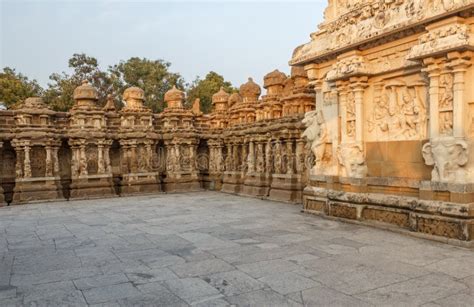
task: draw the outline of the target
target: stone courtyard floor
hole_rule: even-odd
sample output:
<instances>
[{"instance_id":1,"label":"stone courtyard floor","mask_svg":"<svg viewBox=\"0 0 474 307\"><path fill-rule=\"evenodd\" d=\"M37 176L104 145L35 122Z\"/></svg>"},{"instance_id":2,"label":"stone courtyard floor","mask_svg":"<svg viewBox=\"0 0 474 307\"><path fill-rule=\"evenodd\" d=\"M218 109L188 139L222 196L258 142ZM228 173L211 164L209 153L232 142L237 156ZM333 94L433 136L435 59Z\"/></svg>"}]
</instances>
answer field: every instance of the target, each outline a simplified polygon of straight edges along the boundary
<instances>
[{"instance_id":1,"label":"stone courtyard floor","mask_svg":"<svg viewBox=\"0 0 474 307\"><path fill-rule=\"evenodd\" d=\"M414 305L437 306L472 306L474 302L474 250L464 249L376 229L333 221L300 213L300 206L210 192L191 193L24 205L0 208L0 306L19 305L50 306L78 305L207 306L327 306Z\"/></svg>"}]
</instances>

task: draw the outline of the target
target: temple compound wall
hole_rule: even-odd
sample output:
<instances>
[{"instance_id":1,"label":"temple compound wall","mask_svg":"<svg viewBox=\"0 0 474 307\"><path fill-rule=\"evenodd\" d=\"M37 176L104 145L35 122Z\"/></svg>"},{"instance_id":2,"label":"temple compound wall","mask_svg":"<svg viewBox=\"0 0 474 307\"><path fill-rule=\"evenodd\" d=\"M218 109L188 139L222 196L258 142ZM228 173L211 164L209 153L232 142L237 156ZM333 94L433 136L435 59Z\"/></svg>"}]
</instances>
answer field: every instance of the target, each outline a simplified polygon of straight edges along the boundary
<instances>
[{"instance_id":1,"label":"temple compound wall","mask_svg":"<svg viewBox=\"0 0 474 307\"><path fill-rule=\"evenodd\" d=\"M303 204L304 212L407 232L420 236L466 245L474 242L474 85L474 0L330 0L323 22L308 43L297 47L290 62L292 70L290 77L276 70L264 77L265 95L261 97L261 88L251 79L241 86L238 93L227 93L222 89L212 97L213 109L211 114L201 114L197 100L191 109L183 107L184 93L175 88L165 94L166 109L158 115L144 106L144 92L133 86L121 94L126 106L117 111L111 97L103 109L97 106L97 91L86 82L74 91L75 105L69 113L52 112L40 98L29 98L14 110L0 111L0 205L59 199L71 199L207 189Z\"/></svg>"},{"instance_id":2,"label":"temple compound wall","mask_svg":"<svg viewBox=\"0 0 474 307\"><path fill-rule=\"evenodd\" d=\"M311 36L311 41L295 49L290 65L304 66L316 96L316 110L307 114L304 120L307 129L304 133L315 157L307 186L304 191L304 211L369 224L408 230L420 234L469 241L474 237L474 100L474 33L474 0L404 0L374 1L329 0L324 21Z\"/></svg>"},{"instance_id":3,"label":"temple compound wall","mask_svg":"<svg viewBox=\"0 0 474 307\"><path fill-rule=\"evenodd\" d=\"M144 91L136 87L127 88L121 96L126 106L118 111L111 96L102 109L97 104L98 91L86 82L74 90L75 105L68 113L54 112L38 97L28 98L14 109L0 112L0 205L64 199L99 198L148 193L191 191L209 189L297 203L302 203L302 193L307 175L304 165L308 153L302 135L305 128L302 122L305 113L314 109L314 92L309 88L306 73L302 67L296 67L289 77L278 71L270 72L264 79L266 94L260 98L261 88L251 79L241 86L238 93L229 94L222 89L212 97L213 112L205 115L199 111L199 100L190 109L183 106L185 94L174 87L164 96L167 106L161 114L155 114L144 106Z\"/></svg>"}]
</instances>

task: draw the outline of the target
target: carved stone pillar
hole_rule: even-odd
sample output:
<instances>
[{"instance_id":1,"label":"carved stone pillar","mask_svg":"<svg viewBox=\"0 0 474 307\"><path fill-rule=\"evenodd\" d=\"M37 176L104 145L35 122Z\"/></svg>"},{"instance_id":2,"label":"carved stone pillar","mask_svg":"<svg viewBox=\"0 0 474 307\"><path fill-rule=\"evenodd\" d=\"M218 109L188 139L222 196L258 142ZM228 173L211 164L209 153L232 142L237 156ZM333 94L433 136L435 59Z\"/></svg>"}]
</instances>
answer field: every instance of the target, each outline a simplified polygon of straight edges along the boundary
<instances>
[{"instance_id":1,"label":"carved stone pillar","mask_svg":"<svg viewBox=\"0 0 474 307\"><path fill-rule=\"evenodd\" d=\"M288 139L286 143L286 157L287 155L286 164L286 174L290 175L294 174L294 163L293 144L293 140L289 139Z\"/></svg>"},{"instance_id":2,"label":"carved stone pillar","mask_svg":"<svg viewBox=\"0 0 474 307\"><path fill-rule=\"evenodd\" d=\"M180 146L179 144L175 144L174 147L174 154L175 158L174 163L174 169L176 172L180 172L181 170L181 161Z\"/></svg>"},{"instance_id":3,"label":"carved stone pillar","mask_svg":"<svg viewBox=\"0 0 474 307\"><path fill-rule=\"evenodd\" d=\"M304 150L305 144L304 140L300 139L299 138L296 142L296 168L296 172L297 174L301 174L304 172L305 166L305 159Z\"/></svg>"},{"instance_id":4,"label":"carved stone pillar","mask_svg":"<svg viewBox=\"0 0 474 307\"><path fill-rule=\"evenodd\" d=\"M87 144L83 143L80 145L79 154L80 152L79 167L79 171L81 176L87 176L88 174L87 164L86 145Z\"/></svg>"},{"instance_id":5,"label":"carved stone pillar","mask_svg":"<svg viewBox=\"0 0 474 307\"><path fill-rule=\"evenodd\" d=\"M104 144L104 158L105 170L107 174L112 174L112 170L110 156L110 149L112 142L112 141L107 142L109 143Z\"/></svg>"},{"instance_id":6,"label":"carved stone pillar","mask_svg":"<svg viewBox=\"0 0 474 307\"><path fill-rule=\"evenodd\" d=\"M146 169L148 172L152 171L152 167L153 163L152 158L153 160L153 152L152 147L153 143L151 142L146 142L145 144L146 160L146 164L145 162L146 168Z\"/></svg>"},{"instance_id":7,"label":"carved stone pillar","mask_svg":"<svg viewBox=\"0 0 474 307\"><path fill-rule=\"evenodd\" d=\"M30 150L31 150L30 146L25 144L24 149L24 178L31 178L32 176L31 165L30 154Z\"/></svg>"},{"instance_id":8,"label":"carved stone pillar","mask_svg":"<svg viewBox=\"0 0 474 307\"><path fill-rule=\"evenodd\" d=\"M16 179L20 179L23 178L23 152L24 154L23 148L19 145L17 145L13 144L15 150L16 156L15 173Z\"/></svg>"},{"instance_id":9,"label":"carved stone pillar","mask_svg":"<svg viewBox=\"0 0 474 307\"><path fill-rule=\"evenodd\" d=\"M340 109L341 127L341 141L342 143L346 143L348 138L347 135L347 110L346 106L347 100L347 82L343 81L336 82L339 94Z\"/></svg>"},{"instance_id":10,"label":"carved stone pillar","mask_svg":"<svg viewBox=\"0 0 474 307\"><path fill-rule=\"evenodd\" d=\"M355 141L360 144L363 140L364 126L364 116L363 101L365 88L367 87L367 83L368 77L360 77L358 78L350 78L351 87L353 91L355 106Z\"/></svg>"},{"instance_id":11,"label":"carved stone pillar","mask_svg":"<svg viewBox=\"0 0 474 307\"><path fill-rule=\"evenodd\" d=\"M98 153L98 157L97 161L98 165L98 174L104 174L106 169L105 170L104 152L104 147L103 143L99 143L97 147Z\"/></svg>"},{"instance_id":12,"label":"carved stone pillar","mask_svg":"<svg viewBox=\"0 0 474 307\"><path fill-rule=\"evenodd\" d=\"M283 173L282 172L282 162L283 162L281 142L278 138L275 142L274 151L274 173L279 174Z\"/></svg>"},{"instance_id":13,"label":"carved stone pillar","mask_svg":"<svg viewBox=\"0 0 474 307\"><path fill-rule=\"evenodd\" d=\"M53 163L52 150L51 146L47 146L45 147L46 153L46 159L45 177L52 177L53 175L54 170L53 169Z\"/></svg>"},{"instance_id":14,"label":"carved stone pillar","mask_svg":"<svg viewBox=\"0 0 474 307\"><path fill-rule=\"evenodd\" d=\"M130 145L130 163L131 173L137 173L138 171L138 167L137 150L137 146L136 142L135 142Z\"/></svg>"},{"instance_id":15,"label":"carved stone pillar","mask_svg":"<svg viewBox=\"0 0 474 307\"><path fill-rule=\"evenodd\" d=\"M58 176L60 175L59 164L59 146L54 146L52 147L53 165L53 172L54 176Z\"/></svg>"},{"instance_id":16,"label":"carved stone pillar","mask_svg":"<svg viewBox=\"0 0 474 307\"><path fill-rule=\"evenodd\" d=\"M252 173L255 172L255 150L254 141L249 141L248 146L248 150L247 165L248 169L247 171L248 173ZM246 146L245 144L244 146Z\"/></svg>"},{"instance_id":17,"label":"carved stone pillar","mask_svg":"<svg viewBox=\"0 0 474 307\"><path fill-rule=\"evenodd\" d=\"M271 137L269 137L267 142L265 145L265 171L269 176L273 171L273 148L272 144Z\"/></svg>"},{"instance_id":18,"label":"carved stone pillar","mask_svg":"<svg viewBox=\"0 0 474 307\"><path fill-rule=\"evenodd\" d=\"M232 171L232 145L229 144L225 147L227 147L227 152L226 156L225 167L226 171Z\"/></svg>"},{"instance_id":19,"label":"carved stone pillar","mask_svg":"<svg viewBox=\"0 0 474 307\"><path fill-rule=\"evenodd\" d=\"M469 128L467 124L468 107L465 97L465 73L472 64L471 59L472 55L471 52L466 52L462 53L458 52L453 52L448 54L448 58L450 61L448 65L452 70L453 75L453 136L456 138L461 138L466 136Z\"/></svg>"},{"instance_id":20,"label":"carved stone pillar","mask_svg":"<svg viewBox=\"0 0 474 307\"><path fill-rule=\"evenodd\" d=\"M442 65L441 60L437 59L430 58L423 61L427 67L423 70L428 74L429 80L429 103L430 101L429 110L429 123L430 137L435 138L439 137L439 78L441 74L441 69Z\"/></svg>"},{"instance_id":21,"label":"carved stone pillar","mask_svg":"<svg viewBox=\"0 0 474 307\"><path fill-rule=\"evenodd\" d=\"M262 141L258 141L257 145L256 166L256 170L258 173L262 173L266 170L264 168L265 164L265 161L264 144Z\"/></svg>"}]
</instances>

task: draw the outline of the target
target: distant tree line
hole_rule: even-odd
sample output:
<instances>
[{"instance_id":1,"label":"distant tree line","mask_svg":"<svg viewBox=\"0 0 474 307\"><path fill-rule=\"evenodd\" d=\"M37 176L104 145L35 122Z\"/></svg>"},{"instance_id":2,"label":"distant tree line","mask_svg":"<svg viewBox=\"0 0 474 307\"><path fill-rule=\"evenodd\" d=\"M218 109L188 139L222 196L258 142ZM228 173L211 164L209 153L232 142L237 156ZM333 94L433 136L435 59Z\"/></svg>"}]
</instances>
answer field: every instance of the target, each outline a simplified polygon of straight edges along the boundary
<instances>
[{"instance_id":1,"label":"distant tree line","mask_svg":"<svg viewBox=\"0 0 474 307\"><path fill-rule=\"evenodd\" d=\"M97 59L82 53L73 55L68 62L71 73L54 73L49 76L50 81L46 88L41 87L37 81L33 80L9 67L5 67L0 73L0 103L10 108L31 96L41 96L55 111L67 111L74 105L73 91L83 80L87 80L99 91L99 104L104 106L107 95L112 94L119 108L123 106L121 95L126 88L132 86L137 86L143 89L145 93L145 104L155 112L161 112L164 108L164 94L174 86L186 92L187 96L186 105L190 106L195 99L199 97L201 112L208 113L212 110L211 96L222 87L229 93L235 92L236 88L222 76L215 72L209 72L204 79L198 77L190 83L186 83L182 76L178 73L170 71L171 63L161 60L152 60L144 58L133 57L125 61L121 61L117 64L109 66L106 70L101 70Z\"/></svg>"}]
</instances>

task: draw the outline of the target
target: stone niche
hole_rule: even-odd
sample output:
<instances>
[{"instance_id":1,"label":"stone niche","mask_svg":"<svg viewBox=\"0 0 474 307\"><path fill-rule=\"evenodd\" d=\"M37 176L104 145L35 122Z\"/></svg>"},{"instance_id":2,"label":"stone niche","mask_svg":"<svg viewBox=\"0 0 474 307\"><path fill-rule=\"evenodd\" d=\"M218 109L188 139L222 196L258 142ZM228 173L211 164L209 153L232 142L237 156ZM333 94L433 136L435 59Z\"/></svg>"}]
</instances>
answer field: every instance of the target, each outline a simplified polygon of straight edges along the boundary
<instances>
[{"instance_id":1,"label":"stone niche","mask_svg":"<svg viewBox=\"0 0 474 307\"><path fill-rule=\"evenodd\" d=\"M295 49L290 65L304 68L316 93L316 110L307 113L303 122L306 127L304 135L315 159L310 166L310 176L304 192L304 209L308 212L375 225L403 229L419 235L460 243L473 240L474 210L474 162L470 153L473 149L473 114L474 89L468 86L473 79L474 15L474 0L446 1L330 1L325 14L325 20L311 36L311 41Z\"/></svg>"}]
</instances>

